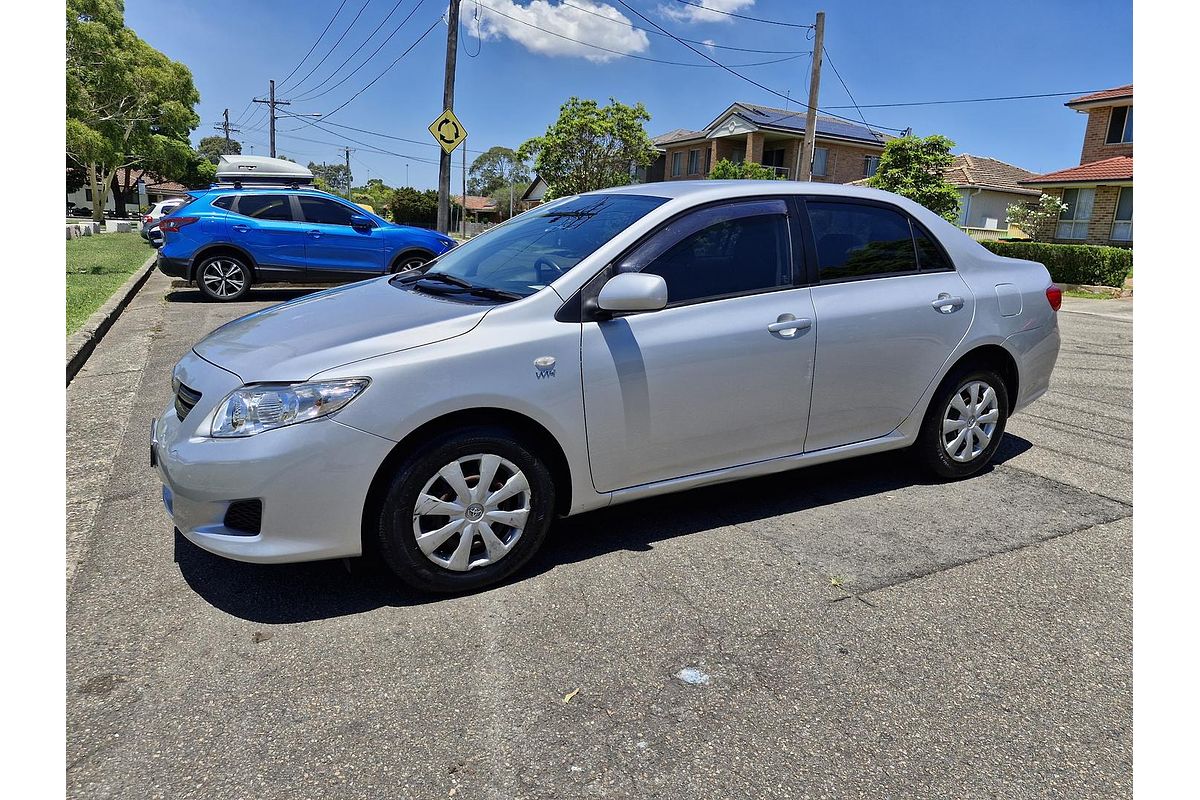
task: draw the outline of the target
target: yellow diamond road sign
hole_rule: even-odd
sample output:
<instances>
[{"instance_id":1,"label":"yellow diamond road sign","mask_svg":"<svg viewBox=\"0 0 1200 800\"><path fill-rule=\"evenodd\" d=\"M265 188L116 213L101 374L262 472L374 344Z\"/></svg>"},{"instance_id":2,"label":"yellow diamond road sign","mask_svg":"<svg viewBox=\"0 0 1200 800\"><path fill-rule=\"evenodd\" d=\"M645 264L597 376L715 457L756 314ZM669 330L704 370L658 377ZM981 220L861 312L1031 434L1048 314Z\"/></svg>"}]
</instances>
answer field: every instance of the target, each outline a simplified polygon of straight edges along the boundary
<instances>
[{"instance_id":1,"label":"yellow diamond road sign","mask_svg":"<svg viewBox=\"0 0 1200 800\"><path fill-rule=\"evenodd\" d=\"M430 131L446 153L451 153L466 139L467 132L451 109L446 109L429 127Z\"/></svg>"}]
</instances>

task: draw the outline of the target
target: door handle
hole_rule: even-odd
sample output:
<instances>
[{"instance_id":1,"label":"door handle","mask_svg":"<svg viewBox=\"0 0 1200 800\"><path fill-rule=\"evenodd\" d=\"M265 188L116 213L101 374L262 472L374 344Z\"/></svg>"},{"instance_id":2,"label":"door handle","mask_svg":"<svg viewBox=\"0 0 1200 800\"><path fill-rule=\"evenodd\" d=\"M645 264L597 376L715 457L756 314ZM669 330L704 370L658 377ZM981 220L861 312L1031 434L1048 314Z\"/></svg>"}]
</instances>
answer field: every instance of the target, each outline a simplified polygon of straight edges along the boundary
<instances>
[{"instance_id":1,"label":"door handle","mask_svg":"<svg viewBox=\"0 0 1200 800\"><path fill-rule=\"evenodd\" d=\"M246 224L236 224L232 226L234 231L238 232L243 233L247 232L249 228Z\"/></svg>"},{"instance_id":2,"label":"door handle","mask_svg":"<svg viewBox=\"0 0 1200 800\"><path fill-rule=\"evenodd\" d=\"M778 333L784 336L793 336L796 332L809 329L812 325L812 319L804 318L797 319L793 314L781 314L776 322L768 324L767 329L769 333Z\"/></svg>"},{"instance_id":3,"label":"door handle","mask_svg":"<svg viewBox=\"0 0 1200 800\"><path fill-rule=\"evenodd\" d=\"M952 313L964 306L964 299L959 296L953 296L944 292L939 294L937 298L932 301L930 306L940 313L947 314Z\"/></svg>"}]
</instances>

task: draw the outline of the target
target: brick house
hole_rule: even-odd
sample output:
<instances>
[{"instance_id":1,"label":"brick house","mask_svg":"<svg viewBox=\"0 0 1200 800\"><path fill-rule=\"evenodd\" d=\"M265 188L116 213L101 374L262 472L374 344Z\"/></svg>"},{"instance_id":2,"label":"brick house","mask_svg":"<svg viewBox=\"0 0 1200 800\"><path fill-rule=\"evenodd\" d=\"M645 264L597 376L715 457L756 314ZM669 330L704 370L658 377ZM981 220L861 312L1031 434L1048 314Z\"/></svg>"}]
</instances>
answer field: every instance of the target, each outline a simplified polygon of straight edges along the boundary
<instances>
[{"instance_id":1,"label":"brick house","mask_svg":"<svg viewBox=\"0 0 1200 800\"><path fill-rule=\"evenodd\" d=\"M737 102L733 104L700 131L679 129L655 138L653 142L662 154L663 180L704 179L719 160L726 159L734 162L751 161L765 165L786 178L794 180L798 172L798 159L805 129L805 110L789 111L753 104ZM818 115L815 127L816 138L812 172L814 181L832 183L848 183L874 174L885 142L892 137L874 131L863 125Z\"/></svg>"},{"instance_id":2,"label":"brick house","mask_svg":"<svg viewBox=\"0 0 1200 800\"><path fill-rule=\"evenodd\" d=\"M1132 84L1074 98L1064 105L1088 116L1079 165L1021 180L1022 185L1062 198L1068 207L1053 224L1053 230L1039 231L1041 238L1056 242L1132 246L1133 173L1133 88Z\"/></svg>"}]
</instances>

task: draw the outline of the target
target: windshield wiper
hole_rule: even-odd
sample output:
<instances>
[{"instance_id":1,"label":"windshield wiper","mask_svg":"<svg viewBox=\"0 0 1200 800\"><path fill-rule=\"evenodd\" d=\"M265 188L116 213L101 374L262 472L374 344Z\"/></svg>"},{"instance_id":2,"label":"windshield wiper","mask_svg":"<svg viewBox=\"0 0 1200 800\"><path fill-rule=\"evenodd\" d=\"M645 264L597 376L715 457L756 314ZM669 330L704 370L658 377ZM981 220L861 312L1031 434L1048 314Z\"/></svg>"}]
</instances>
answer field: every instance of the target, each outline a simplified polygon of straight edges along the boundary
<instances>
[{"instance_id":1,"label":"windshield wiper","mask_svg":"<svg viewBox=\"0 0 1200 800\"><path fill-rule=\"evenodd\" d=\"M424 273L418 280L425 280L436 281L453 285L461 288L468 289L476 288L475 285L461 278L445 273Z\"/></svg>"},{"instance_id":2,"label":"windshield wiper","mask_svg":"<svg viewBox=\"0 0 1200 800\"><path fill-rule=\"evenodd\" d=\"M525 296L514 292L487 287L475 286L466 291L468 293L492 299L509 300L520 300Z\"/></svg>"},{"instance_id":3,"label":"windshield wiper","mask_svg":"<svg viewBox=\"0 0 1200 800\"><path fill-rule=\"evenodd\" d=\"M508 301L523 299L524 295L508 291L490 287L476 285L456 276L443 273L425 274L415 282L417 288L433 291L438 294L470 294L488 298ZM446 284L463 290L459 291L449 290L435 290L431 287L419 285L425 280Z\"/></svg>"}]
</instances>

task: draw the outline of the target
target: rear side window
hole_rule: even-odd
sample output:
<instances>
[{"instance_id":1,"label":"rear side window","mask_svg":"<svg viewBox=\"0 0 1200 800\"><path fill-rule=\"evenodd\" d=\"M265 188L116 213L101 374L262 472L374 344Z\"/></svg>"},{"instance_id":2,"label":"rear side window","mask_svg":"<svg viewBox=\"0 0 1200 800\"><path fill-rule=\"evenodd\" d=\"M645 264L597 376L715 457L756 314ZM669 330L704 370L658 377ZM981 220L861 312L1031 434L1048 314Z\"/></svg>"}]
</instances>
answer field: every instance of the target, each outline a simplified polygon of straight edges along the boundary
<instances>
[{"instance_id":1,"label":"rear side window","mask_svg":"<svg viewBox=\"0 0 1200 800\"><path fill-rule=\"evenodd\" d=\"M952 271L953 267L942 249L933 240L931 236L921 228L914 224L912 227L917 247L920 272L927 272Z\"/></svg>"},{"instance_id":2,"label":"rear side window","mask_svg":"<svg viewBox=\"0 0 1200 800\"><path fill-rule=\"evenodd\" d=\"M237 204L237 213L249 217L266 220L285 221L293 221L293 216L291 210L290 197L286 195L247 194L239 196Z\"/></svg>"},{"instance_id":3,"label":"rear side window","mask_svg":"<svg viewBox=\"0 0 1200 800\"><path fill-rule=\"evenodd\" d=\"M212 202L212 206L226 210L233 210L234 200L234 195L224 195L219 197Z\"/></svg>"},{"instance_id":4,"label":"rear side window","mask_svg":"<svg viewBox=\"0 0 1200 800\"><path fill-rule=\"evenodd\" d=\"M634 270L662 276L667 284L669 304L677 304L768 290L791 285L788 219L784 201L755 201L729 204L703 209L672 223L621 266L622 271Z\"/></svg>"},{"instance_id":5,"label":"rear side window","mask_svg":"<svg viewBox=\"0 0 1200 800\"><path fill-rule=\"evenodd\" d=\"M900 212L876 206L847 203L807 202L816 252L821 282L917 272L918 267L916 250L907 217Z\"/></svg>"},{"instance_id":6,"label":"rear side window","mask_svg":"<svg viewBox=\"0 0 1200 800\"><path fill-rule=\"evenodd\" d=\"M299 201L305 221L316 224L351 225L350 217L355 213L348 207L334 201L319 197L307 196L299 196Z\"/></svg>"}]
</instances>

